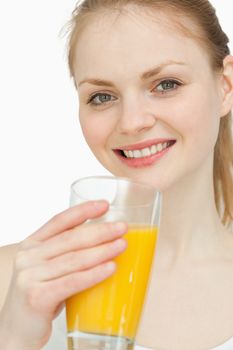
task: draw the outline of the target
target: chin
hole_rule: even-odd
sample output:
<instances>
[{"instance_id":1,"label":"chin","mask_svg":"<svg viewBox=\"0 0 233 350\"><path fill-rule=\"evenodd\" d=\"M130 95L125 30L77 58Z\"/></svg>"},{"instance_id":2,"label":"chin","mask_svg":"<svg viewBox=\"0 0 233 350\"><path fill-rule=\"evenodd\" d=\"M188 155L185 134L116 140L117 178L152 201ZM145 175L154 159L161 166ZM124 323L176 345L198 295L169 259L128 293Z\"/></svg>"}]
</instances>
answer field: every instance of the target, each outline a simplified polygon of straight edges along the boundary
<instances>
[{"instance_id":1,"label":"chin","mask_svg":"<svg viewBox=\"0 0 233 350\"><path fill-rule=\"evenodd\" d=\"M147 176L144 174L129 174L122 172L109 170L112 174L113 176L126 178L132 181L134 181L142 183L150 186L156 189L161 192L168 189L169 187L167 183L159 181L156 181L155 177L151 176Z\"/></svg>"}]
</instances>

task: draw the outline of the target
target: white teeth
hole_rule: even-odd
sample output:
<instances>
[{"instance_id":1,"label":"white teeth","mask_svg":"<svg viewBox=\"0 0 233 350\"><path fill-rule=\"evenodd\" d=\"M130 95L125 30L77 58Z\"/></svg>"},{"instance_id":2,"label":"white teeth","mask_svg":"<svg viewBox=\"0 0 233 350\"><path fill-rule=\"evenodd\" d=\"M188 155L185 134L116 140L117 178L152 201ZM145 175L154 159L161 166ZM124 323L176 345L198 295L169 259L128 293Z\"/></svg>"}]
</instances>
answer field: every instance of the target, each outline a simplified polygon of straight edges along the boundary
<instances>
[{"instance_id":1,"label":"white teeth","mask_svg":"<svg viewBox=\"0 0 233 350\"><path fill-rule=\"evenodd\" d=\"M151 152L149 148L146 148L142 150L141 151L143 157L150 156L151 154Z\"/></svg>"},{"instance_id":2,"label":"white teeth","mask_svg":"<svg viewBox=\"0 0 233 350\"><path fill-rule=\"evenodd\" d=\"M136 158L141 158L142 156L142 152L140 150L137 150L133 151L133 157Z\"/></svg>"},{"instance_id":3,"label":"white teeth","mask_svg":"<svg viewBox=\"0 0 233 350\"><path fill-rule=\"evenodd\" d=\"M155 145L154 144L151 148L151 154L153 154L157 153L157 146Z\"/></svg>"},{"instance_id":4,"label":"white teeth","mask_svg":"<svg viewBox=\"0 0 233 350\"><path fill-rule=\"evenodd\" d=\"M169 143L170 142L163 142L165 143L160 143L156 145L154 145L149 148L148 147L141 150L131 150L129 151L123 150L124 155L128 158L141 158L150 156L162 151L164 149L168 147Z\"/></svg>"},{"instance_id":5,"label":"white teeth","mask_svg":"<svg viewBox=\"0 0 233 350\"><path fill-rule=\"evenodd\" d=\"M132 158L134 157L133 152L134 151L129 151L129 157Z\"/></svg>"}]
</instances>

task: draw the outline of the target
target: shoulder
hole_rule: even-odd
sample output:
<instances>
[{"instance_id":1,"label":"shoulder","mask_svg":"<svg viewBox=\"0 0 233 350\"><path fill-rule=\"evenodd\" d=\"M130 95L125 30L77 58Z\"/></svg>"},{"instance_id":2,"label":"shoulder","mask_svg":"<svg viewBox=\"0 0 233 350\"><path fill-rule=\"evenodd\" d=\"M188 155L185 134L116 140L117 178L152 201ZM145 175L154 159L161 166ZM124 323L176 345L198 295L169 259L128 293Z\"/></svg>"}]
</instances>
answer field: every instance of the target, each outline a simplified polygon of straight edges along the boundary
<instances>
[{"instance_id":1,"label":"shoulder","mask_svg":"<svg viewBox=\"0 0 233 350\"><path fill-rule=\"evenodd\" d=\"M1 309L5 299L10 283L12 275L14 258L18 248L18 244L11 244L13 245L9 245L1 247L0 248L0 283L1 287L0 292L0 309Z\"/></svg>"}]
</instances>

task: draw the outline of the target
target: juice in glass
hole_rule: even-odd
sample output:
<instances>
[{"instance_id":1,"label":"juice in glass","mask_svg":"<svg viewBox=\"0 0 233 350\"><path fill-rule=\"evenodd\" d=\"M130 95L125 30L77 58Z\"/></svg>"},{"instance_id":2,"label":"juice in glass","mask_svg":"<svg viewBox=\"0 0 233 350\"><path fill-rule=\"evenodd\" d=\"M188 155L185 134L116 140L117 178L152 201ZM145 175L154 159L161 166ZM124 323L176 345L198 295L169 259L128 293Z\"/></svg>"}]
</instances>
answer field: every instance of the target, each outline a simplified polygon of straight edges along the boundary
<instances>
[{"instance_id":1,"label":"juice in glass","mask_svg":"<svg viewBox=\"0 0 233 350\"><path fill-rule=\"evenodd\" d=\"M107 335L127 338L129 342L134 341L141 314L148 282L157 239L158 230L157 227L136 224L134 225L129 225L129 230L124 236L128 243L127 249L120 255L114 259L117 264L117 270L112 276L97 285L69 298L66 302L67 323L68 333L72 333L77 332L100 335Z\"/></svg>"}]
</instances>

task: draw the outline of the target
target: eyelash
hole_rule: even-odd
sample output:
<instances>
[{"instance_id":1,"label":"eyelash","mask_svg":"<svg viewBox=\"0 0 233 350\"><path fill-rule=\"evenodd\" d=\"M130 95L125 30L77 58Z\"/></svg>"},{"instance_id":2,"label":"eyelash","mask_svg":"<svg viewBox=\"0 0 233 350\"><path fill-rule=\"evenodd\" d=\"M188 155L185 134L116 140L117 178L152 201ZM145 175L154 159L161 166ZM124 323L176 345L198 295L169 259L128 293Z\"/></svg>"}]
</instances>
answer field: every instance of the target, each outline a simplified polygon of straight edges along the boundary
<instances>
[{"instance_id":1,"label":"eyelash","mask_svg":"<svg viewBox=\"0 0 233 350\"><path fill-rule=\"evenodd\" d=\"M96 97L103 96L111 96L110 94L106 93L97 93L93 95L92 95L87 102L87 104L93 105L99 107L97 106L101 106L109 102L113 102L111 101L109 101L98 103L93 102ZM173 79L167 79L162 81L154 88L158 88L161 85L167 83L171 84L171 83L178 86L181 86L182 84L181 82ZM177 87L169 89L160 91L158 92L161 94L166 94L170 91L173 91L178 88Z\"/></svg>"}]
</instances>

